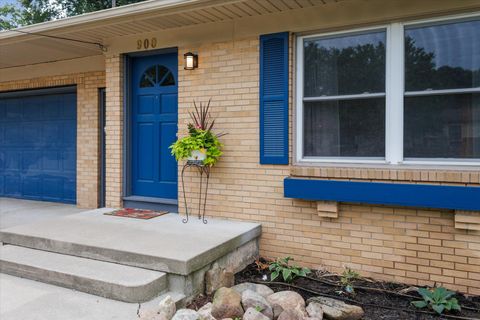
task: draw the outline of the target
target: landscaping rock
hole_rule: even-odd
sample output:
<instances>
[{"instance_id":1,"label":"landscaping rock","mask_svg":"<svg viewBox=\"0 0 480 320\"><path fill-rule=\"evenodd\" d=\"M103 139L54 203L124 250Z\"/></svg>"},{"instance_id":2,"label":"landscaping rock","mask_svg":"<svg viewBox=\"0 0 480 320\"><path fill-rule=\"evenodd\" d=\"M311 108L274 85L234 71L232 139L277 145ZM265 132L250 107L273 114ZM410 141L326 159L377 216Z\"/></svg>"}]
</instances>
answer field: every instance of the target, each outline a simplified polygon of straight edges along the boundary
<instances>
[{"instance_id":1,"label":"landscaping rock","mask_svg":"<svg viewBox=\"0 0 480 320\"><path fill-rule=\"evenodd\" d=\"M274 291L267 286L266 285L250 283L249 282L245 282L234 286L231 288L237 291L241 296L245 290L250 290L255 292L266 298L274 293Z\"/></svg>"},{"instance_id":2,"label":"landscaping rock","mask_svg":"<svg viewBox=\"0 0 480 320\"><path fill-rule=\"evenodd\" d=\"M217 290L214 296L211 314L214 318L218 319L231 318L242 317L244 313L241 303L241 297L239 293L231 288L226 288L224 287Z\"/></svg>"},{"instance_id":3,"label":"landscaping rock","mask_svg":"<svg viewBox=\"0 0 480 320\"><path fill-rule=\"evenodd\" d=\"M176 311L176 307L175 302L170 296L167 296L159 302L159 306L158 311L159 314L163 314L167 320L170 320L175 315Z\"/></svg>"},{"instance_id":4,"label":"landscaping rock","mask_svg":"<svg viewBox=\"0 0 480 320\"><path fill-rule=\"evenodd\" d=\"M195 310L189 309L181 309L177 311L173 317L172 320L198 320L200 319L200 315Z\"/></svg>"},{"instance_id":5,"label":"landscaping rock","mask_svg":"<svg viewBox=\"0 0 480 320\"><path fill-rule=\"evenodd\" d=\"M226 287L228 288L234 286L234 273L226 270L225 268L220 268L217 263L212 268L205 273L205 282L206 290L205 290L207 294L211 294L221 287Z\"/></svg>"},{"instance_id":6,"label":"landscaping rock","mask_svg":"<svg viewBox=\"0 0 480 320\"><path fill-rule=\"evenodd\" d=\"M139 320L170 320L166 318L164 314L160 314L156 311L158 310L149 309L151 310L141 311L140 314Z\"/></svg>"},{"instance_id":7,"label":"landscaping rock","mask_svg":"<svg viewBox=\"0 0 480 320\"><path fill-rule=\"evenodd\" d=\"M324 315L327 319L336 320L355 320L359 319L364 316L364 312L361 307L347 304L342 301L331 298L323 297L313 297L308 300L309 303L316 302L320 304L323 311Z\"/></svg>"},{"instance_id":8,"label":"landscaping rock","mask_svg":"<svg viewBox=\"0 0 480 320\"><path fill-rule=\"evenodd\" d=\"M270 319L273 319L273 311L271 306L264 297L257 293L251 290L246 289L242 294L242 304L244 309L246 310L249 308L254 308Z\"/></svg>"},{"instance_id":9,"label":"landscaping rock","mask_svg":"<svg viewBox=\"0 0 480 320\"><path fill-rule=\"evenodd\" d=\"M210 302L208 303L202 307L197 311L200 316L200 320L215 320L215 318L211 315L212 309L213 304Z\"/></svg>"},{"instance_id":10,"label":"landscaping rock","mask_svg":"<svg viewBox=\"0 0 480 320\"><path fill-rule=\"evenodd\" d=\"M252 307L251 307L249 308L248 308L243 316L243 320L270 320L270 318L269 318L263 314Z\"/></svg>"},{"instance_id":11,"label":"landscaping rock","mask_svg":"<svg viewBox=\"0 0 480 320\"><path fill-rule=\"evenodd\" d=\"M322 306L320 303L313 301L311 302L310 302L306 308L307 313L310 318L319 319L323 319L323 315L324 313L322 307Z\"/></svg>"},{"instance_id":12,"label":"landscaping rock","mask_svg":"<svg viewBox=\"0 0 480 320\"><path fill-rule=\"evenodd\" d=\"M278 320L304 320L305 316L304 312L300 309L302 307L298 306L294 309L287 309L280 313Z\"/></svg>"},{"instance_id":13,"label":"landscaping rock","mask_svg":"<svg viewBox=\"0 0 480 320\"><path fill-rule=\"evenodd\" d=\"M293 291L281 291L273 294L267 297L267 302L272 306L274 315L274 319L277 319L278 317L284 310L295 309L298 307L300 311L306 315L305 306L305 302L301 295Z\"/></svg>"}]
</instances>

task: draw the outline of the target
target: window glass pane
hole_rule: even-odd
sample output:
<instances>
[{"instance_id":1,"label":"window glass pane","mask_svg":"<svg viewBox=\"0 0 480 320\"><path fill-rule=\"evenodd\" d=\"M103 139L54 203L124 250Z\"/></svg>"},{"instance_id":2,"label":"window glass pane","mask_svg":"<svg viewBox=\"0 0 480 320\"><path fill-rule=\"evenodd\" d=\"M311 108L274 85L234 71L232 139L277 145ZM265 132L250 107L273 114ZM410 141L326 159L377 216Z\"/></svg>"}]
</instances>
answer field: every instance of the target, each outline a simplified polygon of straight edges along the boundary
<instances>
[{"instance_id":1,"label":"window glass pane","mask_svg":"<svg viewBox=\"0 0 480 320\"><path fill-rule=\"evenodd\" d=\"M158 65L158 78L157 83L159 83L163 80L165 76L170 70L166 67L162 65Z\"/></svg>"},{"instance_id":2,"label":"window glass pane","mask_svg":"<svg viewBox=\"0 0 480 320\"><path fill-rule=\"evenodd\" d=\"M467 21L438 25L411 28L405 29L405 64L406 72L405 87L406 91L419 91L429 89L450 89L480 87L480 21Z\"/></svg>"},{"instance_id":3,"label":"window glass pane","mask_svg":"<svg viewBox=\"0 0 480 320\"><path fill-rule=\"evenodd\" d=\"M349 157L379 157L384 158L385 154L385 98L372 98L370 99L342 100L315 102L304 102L304 156L331 157L336 157L340 156Z\"/></svg>"},{"instance_id":4,"label":"window glass pane","mask_svg":"<svg viewBox=\"0 0 480 320\"><path fill-rule=\"evenodd\" d=\"M162 82L161 85L162 86L170 86L175 85L175 80L173 75L169 70L169 72Z\"/></svg>"},{"instance_id":5,"label":"window glass pane","mask_svg":"<svg viewBox=\"0 0 480 320\"><path fill-rule=\"evenodd\" d=\"M367 92L374 93L385 92L385 31L380 31L371 33L341 36L337 37L314 39L308 39L304 41L304 96L306 97L354 94L361 94Z\"/></svg>"},{"instance_id":6,"label":"window glass pane","mask_svg":"<svg viewBox=\"0 0 480 320\"><path fill-rule=\"evenodd\" d=\"M457 94L455 95L439 95L412 97L405 98L404 133L404 157L409 158L480 158L480 94Z\"/></svg>"},{"instance_id":7,"label":"window glass pane","mask_svg":"<svg viewBox=\"0 0 480 320\"><path fill-rule=\"evenodd\" d=\"M140 87L143 88L148 87L152 87L155 85L156 81L156 67L154 66L152 66L145 71L141 78L140 83Z\"/></svg>"}]
</instances>

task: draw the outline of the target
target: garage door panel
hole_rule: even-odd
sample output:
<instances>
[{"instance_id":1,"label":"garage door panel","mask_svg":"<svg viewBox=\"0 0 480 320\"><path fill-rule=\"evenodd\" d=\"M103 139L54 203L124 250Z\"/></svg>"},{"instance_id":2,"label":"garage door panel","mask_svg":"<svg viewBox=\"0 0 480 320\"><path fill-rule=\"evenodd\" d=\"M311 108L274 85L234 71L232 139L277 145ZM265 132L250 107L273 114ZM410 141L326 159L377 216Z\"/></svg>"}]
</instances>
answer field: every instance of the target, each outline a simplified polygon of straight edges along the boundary
<instances>
[{"instance_id":1,"label":"garage door panel","mask_svg":"<svg viewBox=\"0 0 480 320\"><path fill-rule=\"evenodd\" d=\"M42 192L41 189L42 188L41 183L41 178L37 177L24 177L23 181L22 182L22 193L25 198L34 198L39 194Z\"/></svg>"},{"instance_id":2,"label":"garage door panel","mask_svg":"<svg viewBox=\"0 0 480 320\"><path fill-rule=\"evenodd\" d=\"M7 174L5 177L5 184L4 189L5 195L14 196L21 196L21 188L22 186L20 177L19 173L18 175Z\"/></svg>"},{"instance_id":3,"label":"garage door panel","mask_svg":"<svg viewBox=\"0 0 480 320\"><path fill-rule=\"evenodd\" d=\"M75 122L73 121L68 121L63 127L63 141L64 145L71 145L76 143L76 129Z\"/></svg>"},{"instance_id":4,"label":"garage door panel","mask_svg":"<svg viewBox=\"0 0 480 320\"><path fill-rule=\"evenodd\" d=\"M6 103L4 101L0 100L0 123L5 122L6 122Z\"/></svg>"},{"instance_id":5,"label":"garage door panel","mask_svg":"<svg viewBox=\"0 0 480 320\"><path fill-rule=\"evenodd\" d=\"M41 172L42 168L42 154L41 150L35 151L37 150L33 150L31 151L23 151L22 154L22 172L35 173Z\"/></svg>"},{"instance_id":6,"label":"garage door panel","mask_svg":"<svg viewBox=\"0 0 480 320\"><path fill-rule=\"evenodd\" d=\"M22 125L22 133L21 138L23 139L21 142L22 144L34 147L38 145L39 137L43 136L42 135L42 128L38 126L38 123L32 122L24 122Z\"/></svg>"},{"instance_id":7,"label":"garage door panel","mask_svg":"<svg viewBox=\"0 0 480 320\"><path fill-rule=\"evenodd\" d=\"M63 109L64 104L67 103L67 100L60 96L46 96L44 99L43 105L46 106L44 115L46 119L52 120L56 120L65 119L64 115L65 113Z\"/></svg>"},{"instance_id":8,"label":"garage door panel","mask_svg":"<svg viewBox=\"0 0 480 320\"><path fill-rule=\"evenodd\" d=\"M5 146L14 146L18 141L19 137L21 137L22 131L22 127L14 121L10 121L12 122L5 123L5 127L4 136ZM17 122L20 123L22 122Z\"/></svg>"},{"instance_id":9,"label":"garage door panel","mask_svg":"<svg viewBox=\"0 0 480 320\"><path fill-rule=\"evenodd\" d=\"M63 108L63 115L64 119L68 119L75 120L77 116L76 115L76 108ZM64 102L63 100L64 105L75 105L76 103L76 95L74 94L66 94L68 95L64 95Z\"/></svg>"},{"instance_id":10,"label":"garage door panel","mask_svg":"<svg viewBox=\"0 0 480 320\"><path fill-rule=\"evenodd\" d=\"M5 154L6 156L4 149L2 148L0 148L0 175L4 176L3 175L3 174L5 167Z\"/></svg>"},{"instance_id":11,"label":"garage door panel","mask_svg":"<svg viewBox=\"0 0 480 320\"><path fill-rule=\"evenodd\" d=\"M66 201L74 202L76 197L76 181L71 179L65 179L64 182L64 199L68 200Z\"/></svg>"},{"instance_id":12,"label":"garage door panel","mask_svg":"<svg viewBox=\"0 0 480 320\"><path fill-rule=\"evenodd\" d=\"M5 170L8 174L9 171L10 173L15 172L19 172L21 168L22 153L21 151L13 150L15 149L9 150L7 147L6 151L5 160Z\"/></svg>"},{"instance_id":13,"label":"garage door panel","mask_svg":"<svg viewBox=\"0 0 480 320\"><path fill-rule=\"evenodd\" d=\"M5 104L5 117L6 121L15 121L22 120L23 113L22 104L20 100L21 99L10 99L12 100Z\"/></svg>"},{"instance_id":14,"label":"garage door panel","mask_svg":"<svg viewBox=\"0 0 480 320\"><path fill-rule=\"evenodd\" d=\"M73 152L63 152L62 154L63 170L68 173L71 173L76 171L75 160L76 162L76 153L72 151Z\"/></svg>"},{"instance_id":15,"label":"garage door panel","mask_svg":"<svg viewBox=\"0 0 480 320\"><path fill-rule=\"evenodd\" d=\"M62 124L57 122L47 122L43 124L43 138L41 142L41 143L45 148L45 146L52 147L58 147L62 145L63 145L63 139L62 135L63 131L62 128Z\"/></svg>"},{"instance_id":16,"label":"garage door panel","mask_svg":"<svg viewBox=\"0 0 480 320\"><path fill-rule=\"evenodd\" d=\"M46 176L43 180L43 191L44 199L48 200L57 201L61 198L63 198L64 183L64 179L60 177L50 176Z\"/></svg>"},{"instance_id":17,"label":"garage door panel","mask_svg":"<svg viewBox=\"0 0 480 320\"><path fill-rule=\"evenodd\" d=\"M43 167L44 171L60 171L61 169L61 161L60 152L56 151L44 151L43 162Z\"/></svg>"},{"instance_id":18,"label":"garage door panel","mask_svg":"<svg viewBox=\"0 0 480 320\"><path fill-rule=\"evenodd\" d=\"M23 119L28 121L29 120L38 120L36 121L43 119L43 111L41 101L40 99L36 99L29 97L30 98L26 98L23 102Z\"/></svg>"},{"instance_id":19,"label":"garage door panel","mask_svg":"<svg viewBox=\"0 0 480 320\"><path fill-rule=\"evenodd\" d=\"M33 95L20 98L0 98L0 195L29 199L75 203L76 197L76 93L48 94L42 95Z\"/></svg>"}]
</instances>

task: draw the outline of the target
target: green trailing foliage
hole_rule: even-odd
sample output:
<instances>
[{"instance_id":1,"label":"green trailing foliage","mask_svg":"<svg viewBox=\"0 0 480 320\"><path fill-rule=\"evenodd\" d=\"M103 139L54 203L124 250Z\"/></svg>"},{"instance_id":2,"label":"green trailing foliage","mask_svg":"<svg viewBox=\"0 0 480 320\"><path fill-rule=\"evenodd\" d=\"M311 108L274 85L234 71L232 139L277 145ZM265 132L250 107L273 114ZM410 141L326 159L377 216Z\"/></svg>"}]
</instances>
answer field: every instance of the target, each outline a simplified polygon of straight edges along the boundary
<instances>
[{"instance_id":1,"label":"green trailing foliage","mask_svg":"<svg viewBox=\"0 0 480 320\"><path fill-rule=\"evenodd\" d=\"M271 262L269 266L269 270L272 271L271 276L271 282L281 276L284 282L290 283L297 277L304 277L311 273L310 269L304 267L300 267L295 265L290 265L290 261L295 260L291 257L287 257L283 258L278 258L273 262Z\"/></svg>"},{"instance_id":2,"label":"green trailing foliage","mask_svg":"<svg viewBox=\"0 0 480 320\"><path fill-rule=\"evenodd\" d=\"M215 122L212 118L209 112L210 104L210 99L207 104L200 103L199 107L194 101L195 111L189 114L193 123L188 123L188 135L178 140L170 146L172 155L174 155L177 161L186 159L190 157L193 151L198 150L206 155L206 159L202 161L205 166L213 166L220 158L223 153L221 150L223 146L220 142L218 138L224 134L215 135L212 131Z\"/></svg>"},{"instance_id":3,"label":"green trailing foliage","mask_svg":"<svg viewBox=\"0 0 480 320\"><path fill-rule=\"evenodd\" d=\"M344 288L344 290L348 293L353 294L355 293L354 289L353 284L354 281L360 278L360 277L359 273L349 268L346 268L343 272L340 279L340 282Z\"/></svg>"},{"instance_id":4,"label":"green trailing foliage","mask_svg":"<svg viewBox=\"0 0 480 320\"><path fill-rule=\"evenodd\" d=\"M189 129L189 135L176 141L175 143L170 146L172 155L174 155L177 161L186 159L192 155L192 151L198 150L206 154L206 158L203 162L204 165L209 166L213 166L218 161L222 154L221 148L224 146L219 142L218 137L213 134L209 131L193 128Z\"/></svg>"},{"instance_id":5,"label":"green trailing foliage","mask_svg":"<svg viewBox=\"0 0 480 320\"><path fill-rule=\"evenodd\" d=\"M451 310L462 311L457 299L454 297L455 292L450 291L443 287L437 287L432 289L424 288L419 288L418 293L422 296L423 300L417 301L413 301L412 303L415 307L420 308L427 308L433 309L436 313L441 314L445 311L453 311Z\"/></svg>"}]
</instances>

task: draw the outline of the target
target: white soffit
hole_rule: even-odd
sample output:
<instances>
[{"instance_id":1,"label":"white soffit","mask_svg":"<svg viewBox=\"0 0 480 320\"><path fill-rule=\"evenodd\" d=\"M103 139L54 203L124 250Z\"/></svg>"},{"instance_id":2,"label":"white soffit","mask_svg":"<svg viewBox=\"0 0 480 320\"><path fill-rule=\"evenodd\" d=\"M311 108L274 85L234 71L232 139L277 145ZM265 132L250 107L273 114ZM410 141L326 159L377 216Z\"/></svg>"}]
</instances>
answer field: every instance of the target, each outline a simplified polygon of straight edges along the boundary
<instances>
[{"instance_id":1,"label":"white soffit","mask_svg":"<svg viewBox=\"0 0 480 320\"><path fill-rule=\"evenodd\" d=\"M20 28L18 30L0 32L0 68L4 68L84 57L103 54L101 48L93 43L102 43L106 39L162 30L171 29L215 22L229 21L248 17L272 14L293 10L319 6L347 0L151 0L115 8ZM50 38L41 36L40 34L52 36L69 38L92 43L83 43Z\"/></svg>"}]
</instances>

